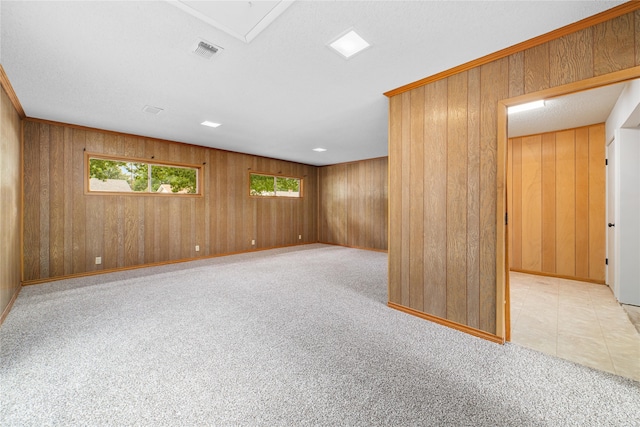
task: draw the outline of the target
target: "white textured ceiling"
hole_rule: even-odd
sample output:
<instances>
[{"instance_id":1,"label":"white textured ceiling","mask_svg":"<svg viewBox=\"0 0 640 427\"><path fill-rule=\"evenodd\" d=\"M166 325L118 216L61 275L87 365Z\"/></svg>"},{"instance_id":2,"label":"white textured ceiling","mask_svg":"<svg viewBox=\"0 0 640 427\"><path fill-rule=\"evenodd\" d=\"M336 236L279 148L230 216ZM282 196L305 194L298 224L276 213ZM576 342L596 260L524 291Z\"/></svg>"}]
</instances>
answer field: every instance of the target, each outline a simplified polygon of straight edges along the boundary
<instances>
[{"instance_id":1,"label":"white textured ceiling","mask_svg":"<svg viewBox=\"0 0 640 427\"><path fill-rule=\"evenodd\" d=\"M542 133L574 128L605 122L609 116L626 83L620 83L545 100L545 107L539 109L510 114L508 118L508 137L515 137Z\"/></svg>"},{"instance_id":2,"label":"white textured ceiling","mask_svg":"<svg viewBox=\"0 0 640 427\"><path fill-rule=\"evenodd\" d=\"M460 2L438 1L354 1L348 2L296 1L248 44L163 1L93 1L45 2L4 0L0 2L1 35L0 60L28 116L319 165L377 157L387 155L387 101L383 92L453 67L616 6L620 1L480 1ZM348 60L341 59L325 45L350 27L354 27L373 47ZM208 61L189 52L200 38L224 47L224 53ZM141 111L146 104L165 109L157 116ZM204 119L222 123L216 130L199 125ZM317 146L329 149L321 154L310 150Z\"/></svg>"}]
</instances>

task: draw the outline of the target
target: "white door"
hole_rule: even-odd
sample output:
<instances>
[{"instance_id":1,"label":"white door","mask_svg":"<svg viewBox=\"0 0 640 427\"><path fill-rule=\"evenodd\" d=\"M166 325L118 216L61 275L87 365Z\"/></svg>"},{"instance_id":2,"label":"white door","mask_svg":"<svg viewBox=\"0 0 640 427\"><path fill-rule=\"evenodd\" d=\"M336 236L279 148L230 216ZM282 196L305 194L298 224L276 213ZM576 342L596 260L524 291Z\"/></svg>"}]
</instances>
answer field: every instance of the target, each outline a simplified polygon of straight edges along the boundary
<instances>
[{"instance_id":1,"label":"white door","mask_svg":"<svg viewBox=\"0 0 640 427\"><path fill-rule=\"evenodd\" d=\"M616 195L615 182L615 156L616 142L614 138L607 148L607 166L606 175L607 183L606 188L607 206L606 210L607 226L606 241L607 239L607 257L608 263L606 271L606 282L615 295L618 295L615 278L615 270L614 266L616 257L615 254L615 199Z\"/></svg>"}]
</instances>

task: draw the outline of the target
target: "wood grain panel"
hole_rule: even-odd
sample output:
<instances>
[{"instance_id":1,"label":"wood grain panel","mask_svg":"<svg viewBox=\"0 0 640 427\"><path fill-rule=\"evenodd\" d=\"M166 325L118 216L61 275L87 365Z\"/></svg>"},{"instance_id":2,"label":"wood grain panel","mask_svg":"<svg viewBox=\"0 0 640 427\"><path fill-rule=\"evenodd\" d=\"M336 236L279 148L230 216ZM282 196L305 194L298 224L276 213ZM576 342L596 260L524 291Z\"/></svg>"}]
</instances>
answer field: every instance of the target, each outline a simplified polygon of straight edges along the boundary
<instances>
[{"instance_id":1,"label":"wood grain panel","mask_svg":"<svg viewBox=\"0 0 640 427\"><path fill-rule=\"evenodd\" d=\"M502 59L490 64L483 65L481 69L481 89L482 93L481 114L481 162L480 201L480 278L480 329L487 332L496 333L496 265L497 222L496 213L496 208L498 204L496 187L497 179L497 105L499 100L505 99L508 95L508 59Z\"/></svg>"},{"instance_id":2,"label":"wood grain panel","mask_svg":"<svg viewBox=\"0 0 640 427\"><path fill-rule=\"evenodd\" d=\"M424 88L420 88L410 93L411 111L410 176L408 185L410 190L409 211L410 218L409 227L413 231L410 236L410 254L422 254L424 249L424 236L422 232L415 232L423 229L424 225L424 131L425 97ZM409 306L414 309L422 311L424 307L424 259L419 256L415 261L410 263L409 275L410 287L410 301Z\"/></svg>"},{"instance_id":3,"label":"wood grain panel","mask_svg":"<svg viewBox=\"0 0 640 427\"><path fill-rule=\"evenodd\" d=\"M480 69L473 69L468 72L467 125L468 132L467 149L467 271L467 325L475 328L479 328L480 310L479 302L480 288L480 153L480 108L481 102Z\"/></svg>"},{"instance_id":4,"label":"wood grain panel","mask_svg":"<svg viewBox=\"0 0 640 427\"><path fill-rule=\"evenodd\" d=\"M634 30L634 18L633 14L626 14L597 25L594 28L594 75L597 76L633 67L635 65L634 57L635 53Z\"/></svg>"},{"instance_id":5,"label":"wood grain panel","mask_svg":"<svg viewBox=\"0 0 640 427\"><path fill-rule=\"evenodd\" d=\"M555 273L556 269L556 164L555 141L555 133L542 134L542 271L549 273Z\"/></svg>"},{"instance_id":6,"label":"wood grain panel","mask_svg":"<svg viewBox=\"0 0 640 427\"><path fill-rule=\"evenodd\" d=\"M571 130L556 133L556 140L556 249L556 273L564 275L575 276L575 178L575 130Z\"/></svg>"},{"instance_id":7,"label":"wood grain panel","mask_svg":"<svg viewBox=\"0 0 640 427\"><path fill-rule=\"evenodd\" d=\"M448 108L447 96L448 90L448 83L446 79L425 87L425 118L424 127L425 131L424 164L424 243L424 281L425 285L424 298L424 311L439 317L446 318L447 297L447 256L446 241L447 205L446 201L447 183L445 178L447 174L447 118L445 113ZM401 162L395 169L390 167L390 177L397 173L402 167ZM391 242L397 236L391 233Z\"/></svg>"},{"instance_id":8,"label":"wood grain panel","mask_svg":"<svg viewBox=\"0 0 640 427\"><path fill-rule=\"evenodd\" d=\"M400 170L402 183L401 190L402 203L401 214L402 218L401 227L402 244L401 273L401 303L405 306L410 306L410 265L411 261L410 246L410 238L412 231L410 228L410 207L411 193L409 185L410 176L411 134L411 104L410 93L406 93L401 96L403 105L402 112L402 144L401 153L403 165L410 165L403 168Z\"/></svg>"},{"instance_id":9,"label":"wood grain panel","mask_svg":"<svg viewBox=\"0 0 640 427\"><path fill-rule=\"evenodd\" d=\"M25 152L29 154L24 160L25 176L25 198L31 202L25 213L25 252L26 281L33 281L106 269L123 268L145 264L244 251L252 248L248 236L257 236L255 218L261 218L263 234L259 243L262 248L317 241L317 167L164 141L29 119L25 123ZM90 152L193 164L214 163L213 173L205 173L202 182L204 195L182 197L158 196L85 194L85 150ZM271 200L265 204L266 215L258 215L259 205L249 198L247 166L259 158L265 172L275 173L280 170L311 177L302 199ZM298 227L306 221L305 233L300 234ZM102 257L102 264L95 265L95 257ZM213 244L203 243L203 235ZM195 244L200 245L200 252L195 252Z\"/></svg>"},{"instance_id":10,"label":"wood grain panel","mask_svg":"<svg viewBox=\"0 0 640 427\"><path fill-rule=\"evenodd\" d=\"M462 73L448 79L448 104L447 173L447 219L446 223L447 241L447 319L463 324L467 322L466 316L467 312L466 304L467 300L466 290L467 232L467 159L468 154L467 139L467 96L468 86L467 73Z\"/></svg>"},{"instance_id":11,"label":"wood grain panel","mask_svg":"<svg viewBox=\"0 0 640 427\"><path fill-rule=\"evenodd\" d=\"M636 10L634 14L635 32L634 30L635 36L635 59L636 57L635 64L636 66L640 66L640 10Z\"/></svg>"},{"instance_id":12,"label":"wood grain panel","mask_svg":"<svg viewBox=\"0 0 640 427\"><path fill-rule=\"evenodd\" d=\"M606 221L606 190L605 143L605 126L603 124L589 127L589 146L588 183L589 193L588 197L589 235L589 273L588 278L596 280L605 280L606 227L605 225Z\"/></svg>"},{"instance_id":13,"label":"wood grain panel","mask_svg":"<svg viewBox=\"0 0 640 427\"><path fill-rule=\"evenodd\" d=\"M549 44L543 44L524 51L524 64L525 69L524 82L525 93L529 93L539 91L548 88L550 84Z\"/></svg>"},{"instance_id":14,"label":"wood grain panel","mask_svg":"<svg viewBox=\"0 0 640 427\"><path fill-rule=\"evenodd\" d=\"M522 251L522 269L540 271L542 267L542 173L541 136L522 137L522 206L521 213L522 241L521 245Z\"/></svg>"},{"instance_id":15,"label":"wood grain panel","mask_svg":"<svg viewBox=\"0 0 640 427\"><path fill-rule=\"evenodd\" d=\"M522 138L515 138L511 140L511 147L513 163L512 179L513 181L512 192L509 198L512 199L513 207L512 214L509 220L511 224L510 231L512 238L512 257L510 260L511 266L518 269L522 268Z\"/></svg>"},{"instance_id":16,"label":"wood grain panel","mask_svg":"<svg viewBox=\"0 0 640 427\"><path fill-rule=\"evenodd\" d=\"M550 70L550 82L551 86L557 86L593 77L593 30L589 28L560 38L549 42Z\"/></svg>"},{"instance_id":17,"label":"wood grain panel","mask_svg":"<svg viewBox=\"0 0 640 427\"><path fill-rule=\"evenodd\" d=\"M402 184L400 172L402 165L402 99L399 95L389 100L389 185L388 189L389 211L389 262L389 270L388 297L390 302L401 305L401 278L402 238L401 234L402 212L401 194ZM425 281L425 311L430 312L426 302L429 287ZM430 260L426 255L426 248L429 247L425 229L425 264ZM430 86L426 86L425 99L429 102L429 90ZM425 181L424 192L429 195L430 188L426 187L429 181ZM424 210L426 227L428 211ZM425 130L428 126L428 115L425 120ZM426 144L425 149L425 156L428 148L432 144ZM424 265L425 273L429 266ZM425 168L427 168L425 157Z\"/></svg>"},{"instance_id":18,"label":"wood grain panel","mask_svg":"<svg viewBox=\"0 0 640 427\"><path fill-rule=\"evenodd\" d=\"M513 97L522 95L525 93L524 82L525 82L524 75L524 52L519 52L508 57L509 63L509 97Z\"/></svg>"},{"instance_id":19,"label":"wood grain panel","mask_svg":"<svg viewBox=\"0 0 640 427\"><path fill-rule=\"evenodd\" d=\"M0 88L0 226L0 325L6 316L20 289L21 275L21 221L22 212L21 189L21 164L22 160L21 135L21 118L5 88L6 83L2 80L2 88ZM0 79L4 72L0 65Z\"/></svg>"},{"instance_id":20,"label":"wood grain panel","mask_svg":"<svg viewBox=\"0 0 640 427\"><path fill-rule=\"evenodd\" d=\"M575 232L575 252L576 256L575 265L575 277L589 277L589 128L580 128L575 131Z\"/></svg>"}]
</instances>

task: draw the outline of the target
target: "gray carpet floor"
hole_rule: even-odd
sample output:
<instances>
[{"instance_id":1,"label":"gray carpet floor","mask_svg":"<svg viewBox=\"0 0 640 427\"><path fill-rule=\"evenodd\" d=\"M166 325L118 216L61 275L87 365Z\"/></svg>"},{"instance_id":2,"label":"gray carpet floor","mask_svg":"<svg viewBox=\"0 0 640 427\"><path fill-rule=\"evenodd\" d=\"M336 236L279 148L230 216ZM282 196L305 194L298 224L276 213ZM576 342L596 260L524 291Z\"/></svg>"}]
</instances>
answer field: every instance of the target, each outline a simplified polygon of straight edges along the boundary
<instances>
[{"instance_id":1,"label":"gray carpet floor","mask_svg":"<svg viewBox=\"0 0 640 427\"><path fill-rule=\"evenodd\" d=\"M523 426L640 426L640 383L561 360L511 344L501 346L387 308L387 254L315 244L61 281L24 288L0 331L0 423L4 426L127 426Z\"/></svg>"}]
</instances>

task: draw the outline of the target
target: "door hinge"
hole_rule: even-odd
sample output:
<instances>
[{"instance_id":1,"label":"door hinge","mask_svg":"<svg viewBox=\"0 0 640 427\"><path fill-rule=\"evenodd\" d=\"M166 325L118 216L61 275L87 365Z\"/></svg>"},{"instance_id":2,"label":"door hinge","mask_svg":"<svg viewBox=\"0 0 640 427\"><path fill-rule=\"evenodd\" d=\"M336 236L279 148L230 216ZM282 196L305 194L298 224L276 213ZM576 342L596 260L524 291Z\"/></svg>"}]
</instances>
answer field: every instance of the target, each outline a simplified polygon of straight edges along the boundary
<instances>
[{"instance_id":1,"label":"door hinge","mask_svg":"<svg viewBox=\"0 0 640 427\"><path fill-rule=\"evenodd\" d=\"M508 213L505 213L505 225L508 225Z\"/></svg>"},{"instance_id":2,"label":"door hinge","mask_svg":"<svg viewBox=\"0 0 640 427\"><path fill-rule=\"evenodd\" d=\"M608 265L608 258L605 258L605 264Z\"/></svg>"},{"instance_id":3,"label":"door hinge","mask_svg":"<svg viewBox=\"0 0 640 427\"><path fill-rule=\"evenodd\" d=\"M608 164L608 159L605 159L605 166L609 165Z\"/></svg>"}]
</instances>

